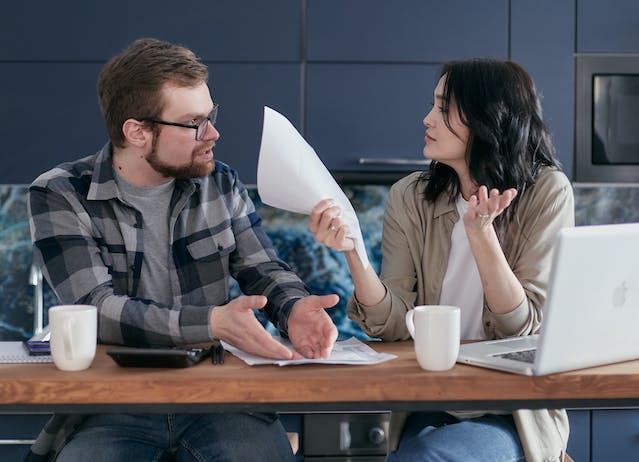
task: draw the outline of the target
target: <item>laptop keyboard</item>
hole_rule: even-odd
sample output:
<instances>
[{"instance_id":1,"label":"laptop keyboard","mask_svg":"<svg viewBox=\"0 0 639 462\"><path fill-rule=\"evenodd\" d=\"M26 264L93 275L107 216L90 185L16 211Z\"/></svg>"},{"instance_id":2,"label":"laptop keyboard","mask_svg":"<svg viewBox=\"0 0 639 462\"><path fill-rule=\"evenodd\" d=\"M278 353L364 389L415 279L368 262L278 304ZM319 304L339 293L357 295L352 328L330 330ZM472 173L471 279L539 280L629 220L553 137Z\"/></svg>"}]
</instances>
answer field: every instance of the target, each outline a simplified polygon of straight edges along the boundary
<instances>
[{"instance_id":1,"label":"laptop keyboard","mask_svg":"<svg viewBox=\"0 0 639 462\"><path fill-rule=\"evenodd\" d=\"M533 364L535 360L536 349L530 349L526 350L519 351L500 354L496 355L497 357L519 361Z\"/></svg>"}]
</instances>

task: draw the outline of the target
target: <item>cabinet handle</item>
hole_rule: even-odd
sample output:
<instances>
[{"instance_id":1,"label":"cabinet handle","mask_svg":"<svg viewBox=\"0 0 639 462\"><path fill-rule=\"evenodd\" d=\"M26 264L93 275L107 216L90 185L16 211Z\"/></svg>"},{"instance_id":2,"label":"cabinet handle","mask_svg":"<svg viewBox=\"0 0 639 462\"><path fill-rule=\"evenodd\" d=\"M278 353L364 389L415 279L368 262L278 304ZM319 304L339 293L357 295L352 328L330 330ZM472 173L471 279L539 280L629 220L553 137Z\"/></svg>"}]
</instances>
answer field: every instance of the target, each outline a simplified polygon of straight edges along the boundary
<instances>
[{"instance_id":1,"label":"cabinet handle","mask_svg":"<svg viewBox=\"0 0 639 462\"><path fill-rule=\"evenodd\" d=\"M35 443L35 439L0 439L0 445L31 445Z\"/></svg>"},{"instance_id":2,"label":"cabinet handle","mask_svg":"<svg viewBox=\"0 0 639 462\"><path fill-rule=\"evenodd\" d=\"M430 159L422 159L400 158L376 158L362 157L358 159L358 165L419 165L426 166L430 164Z\"/></svg>"},{"instance_id":3,"label":"cabinet handle","mask_svg":"<svg viewBox=\"0 0 639 462\"><path fill-rule=\"evenodd\" d=\"M352 438L351 436L350 423L347 421L341 421L340 424L340 451L347 451L351 449Z\"/></svg>"},{"instance_id":4,"label":"cabinet handle","mask_svg":"<svg viewBox=\"0 0 639 462\"><path fill-rule=\"evenodd\" d=\"M35 295L34 296L34 325L33 334L40 334L43 330L43 276L42 271L38 265L32 264L30 269L29 282L30 285L34 286Z\"/></svg>"}]
</instances>

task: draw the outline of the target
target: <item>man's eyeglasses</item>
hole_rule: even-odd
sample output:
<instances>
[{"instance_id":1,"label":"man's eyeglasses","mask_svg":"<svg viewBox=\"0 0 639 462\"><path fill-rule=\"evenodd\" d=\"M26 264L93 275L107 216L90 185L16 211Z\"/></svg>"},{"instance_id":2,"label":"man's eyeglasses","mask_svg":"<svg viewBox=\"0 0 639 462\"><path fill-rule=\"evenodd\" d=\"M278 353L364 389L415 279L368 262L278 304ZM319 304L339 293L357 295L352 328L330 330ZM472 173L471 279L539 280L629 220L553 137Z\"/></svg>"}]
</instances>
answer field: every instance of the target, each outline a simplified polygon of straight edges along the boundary
<instances>
[{"instance_id":1,"label":"man's eyeglasses","mask_svg":"<svg viewBox=\"0 0 639 462\"><path fill-rule=\"evenodd\" d=\"M181 127L195 129L195 140L199 141L203 139L206 134L210 122L211 125L215 125L220 105L214 104L213 110L209 114L209 115L201 120L196 124L186 124L166 121L158 119L150 118L139 119L145 121L151 122L164 125Z\"/></svg>"}]
</instances>

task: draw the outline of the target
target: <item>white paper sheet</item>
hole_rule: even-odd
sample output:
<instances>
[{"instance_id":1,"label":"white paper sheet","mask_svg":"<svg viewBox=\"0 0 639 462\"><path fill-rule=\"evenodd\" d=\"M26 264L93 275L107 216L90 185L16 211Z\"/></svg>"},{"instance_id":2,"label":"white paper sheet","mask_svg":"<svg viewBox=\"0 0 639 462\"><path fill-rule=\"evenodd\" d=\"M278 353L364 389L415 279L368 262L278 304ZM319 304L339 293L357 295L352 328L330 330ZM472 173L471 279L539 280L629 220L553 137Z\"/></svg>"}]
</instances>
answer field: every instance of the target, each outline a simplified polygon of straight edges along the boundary
<instances>
[{"instance_id":1,"label":"white paper sheet","mask_svg":"<svg viewBox=\"0 0 639 462\"><path fill-rule=\"evenodd\" d=\"M376 364L396 358L396 355L384 353L379 353L354 337L350 339L336 342L329 358L325 359L310 359L306 358L297 360L277 360L249 354L222 341L222 343L225 349L249 365L260 365L273 364L283 366L288 365L311 364L337 364L360 365L369 365ZM281 337L273 337L288 348L293 350L291 342Z\"/></svg>"},{"instance_id":2,"label":"white paper sheet","mask_svg":"<svg viewBox=\"0 0 639 462\"><path fill-rule=\"evenodd\" d=\"M357 216L349 200L326 168L313 149L286 118L275 110L265 106L262 138L258 161L257 184L260 197L264 203L277 208L308 215L316 204L325 199L333 199L341 210L341 219L349 228L348 237L353 239L356 251L365 268L369 263Z\"/></svg>"}]
</instances>

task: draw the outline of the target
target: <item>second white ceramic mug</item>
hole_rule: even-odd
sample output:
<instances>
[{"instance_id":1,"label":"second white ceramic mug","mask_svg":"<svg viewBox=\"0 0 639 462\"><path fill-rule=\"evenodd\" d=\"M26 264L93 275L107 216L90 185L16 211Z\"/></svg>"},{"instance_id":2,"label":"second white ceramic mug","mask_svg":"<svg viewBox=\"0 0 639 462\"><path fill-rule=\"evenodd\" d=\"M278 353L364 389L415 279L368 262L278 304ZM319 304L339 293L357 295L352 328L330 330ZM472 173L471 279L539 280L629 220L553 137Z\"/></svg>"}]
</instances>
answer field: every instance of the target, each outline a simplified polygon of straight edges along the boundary
<instances>
[{"instance_id":1,"label":"second white ceramic mug","mask_svg":"<svg viewBox=\"0 0 639 462\"><path fill-rule=\"evenodd\" d=\"M405 317L406 325L413 339L417 360L421 368L432 371L448 370L454 366L459 352L460 338L460 324L461 316L459 307L444 305L420 305L407 312Z\"/></svg>"},{"instance_id":2,"label":"second white ceramic mug","mask_svg":"<svg viewBox=\"0 0 639 462\"><path fill-rule=\"evenodd\" d=\"M50 308L48 314L51 333L50 344L52 359L58 369L66 371L76 371L86 369L90 366L95 356L97 339L97 307L90 305L58 305Z\"/></svg>"}]
</instances>

